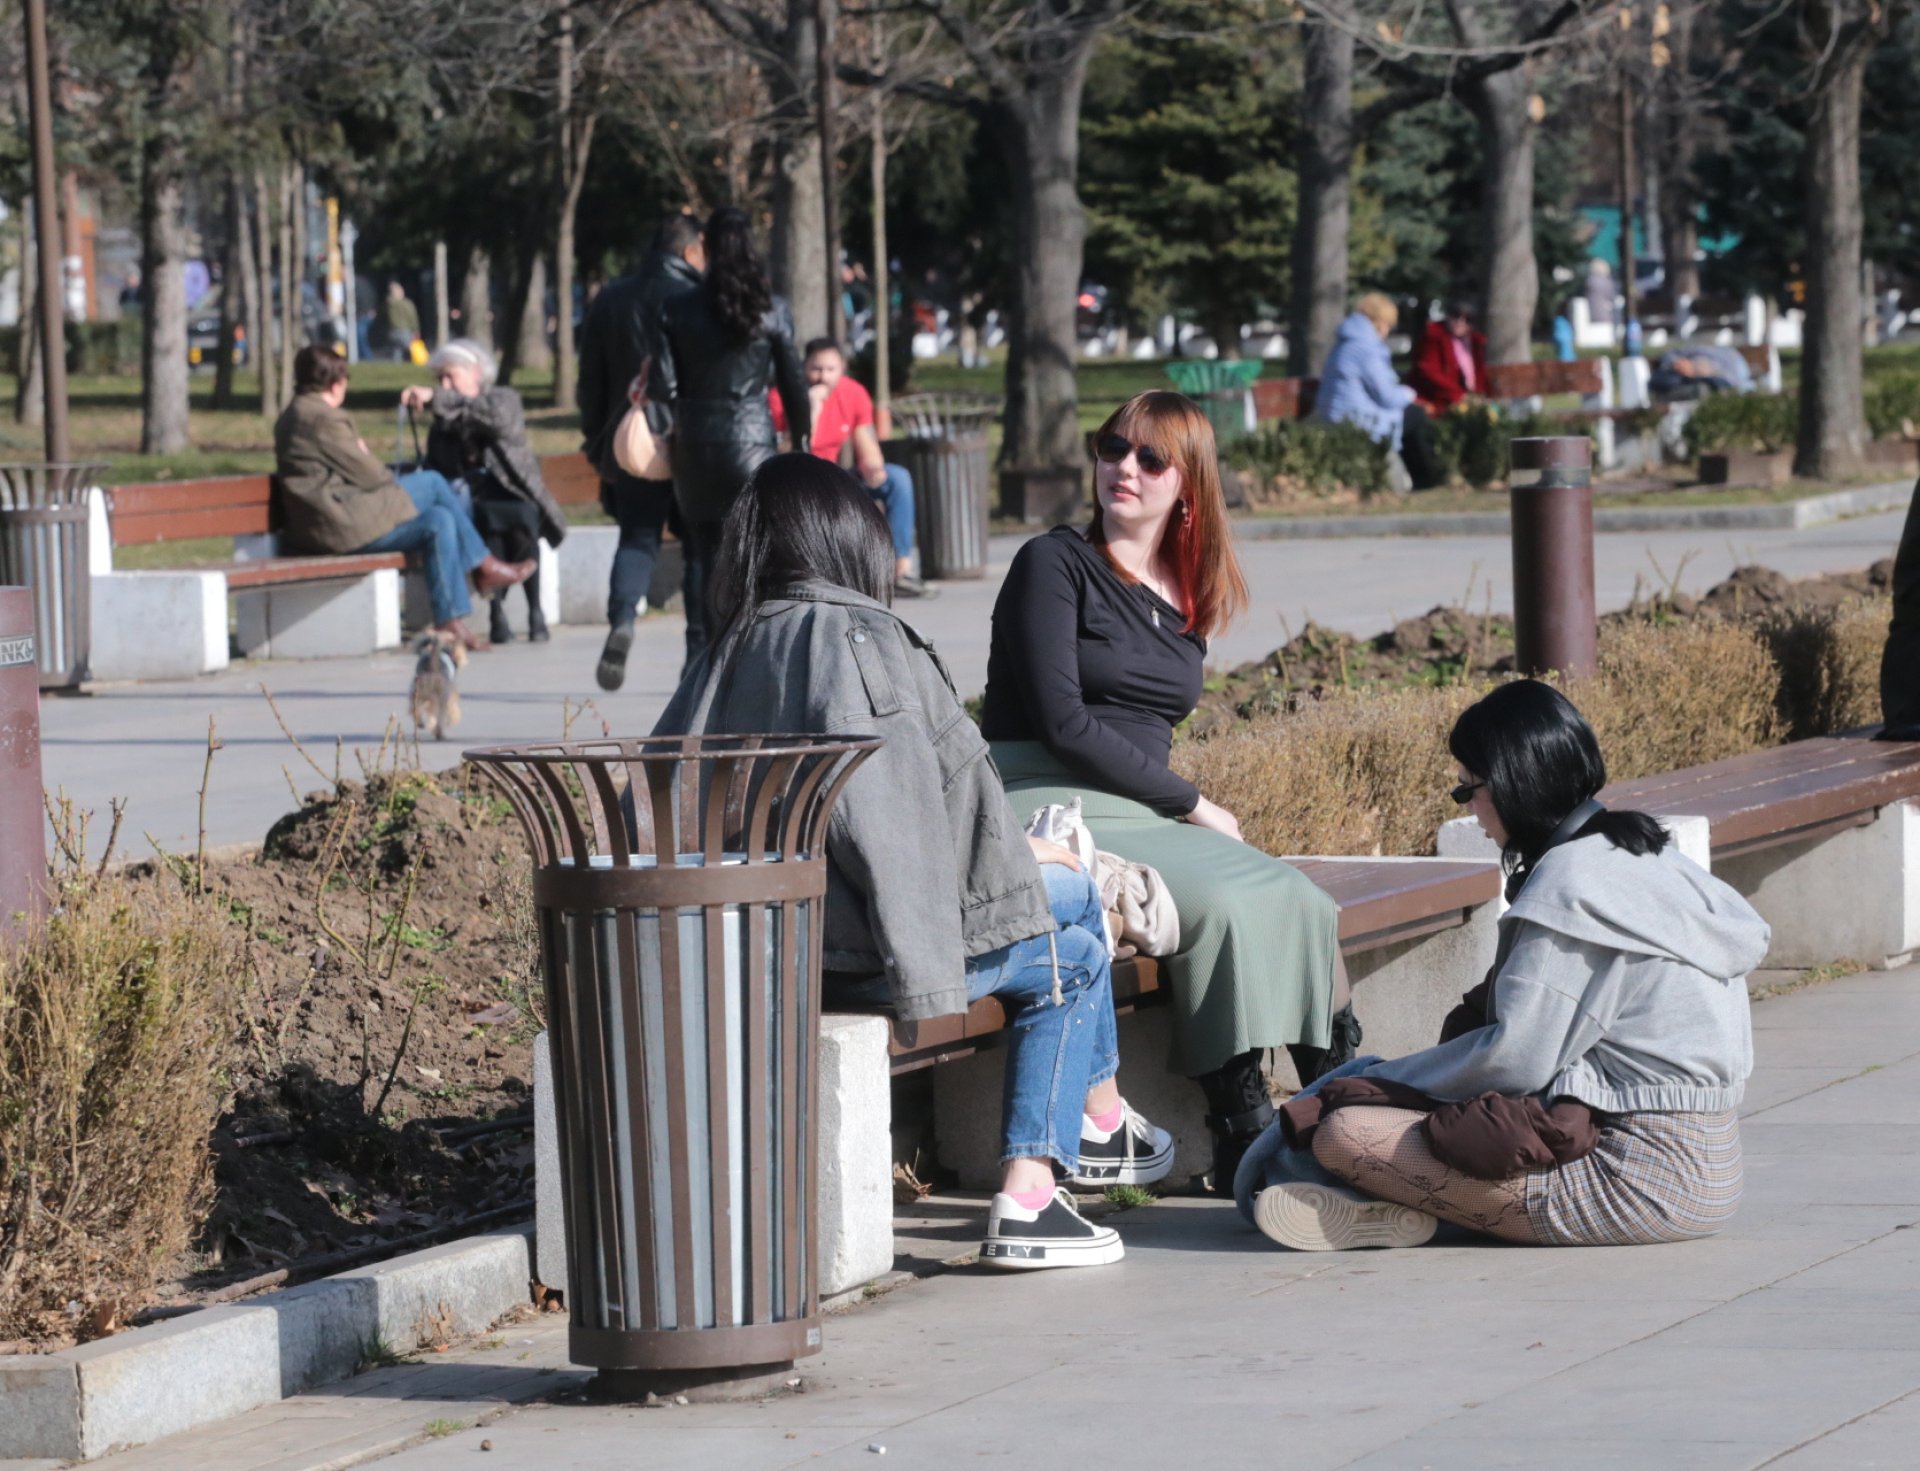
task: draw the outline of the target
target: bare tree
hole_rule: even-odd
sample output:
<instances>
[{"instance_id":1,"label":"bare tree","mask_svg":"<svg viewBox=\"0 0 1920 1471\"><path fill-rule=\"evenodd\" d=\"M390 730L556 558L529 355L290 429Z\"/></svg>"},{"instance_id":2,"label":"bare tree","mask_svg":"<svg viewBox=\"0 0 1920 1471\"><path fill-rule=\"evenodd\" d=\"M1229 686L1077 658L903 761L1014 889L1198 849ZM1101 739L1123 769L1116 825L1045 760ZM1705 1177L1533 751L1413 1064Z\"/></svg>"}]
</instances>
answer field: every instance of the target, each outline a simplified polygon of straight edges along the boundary
<instances>
[{"instance_id":1,"label":"bare tree","mask_svg":"<svg viewBox=\"0 0 1920 1471\"><path fill-rule=\"evenodd\" d=\"M1331 349L1337 328L1347 309L1352 173L1355 139L1352 97L1355 52L1353 0L1325 0L1327 23L1308 26L1304 38L1304 82L1298 154L1298 212L1292 252L1293 296L1288 338L1290 371L1298 377L1315 374Z\"/></svg>"}]
</instances>

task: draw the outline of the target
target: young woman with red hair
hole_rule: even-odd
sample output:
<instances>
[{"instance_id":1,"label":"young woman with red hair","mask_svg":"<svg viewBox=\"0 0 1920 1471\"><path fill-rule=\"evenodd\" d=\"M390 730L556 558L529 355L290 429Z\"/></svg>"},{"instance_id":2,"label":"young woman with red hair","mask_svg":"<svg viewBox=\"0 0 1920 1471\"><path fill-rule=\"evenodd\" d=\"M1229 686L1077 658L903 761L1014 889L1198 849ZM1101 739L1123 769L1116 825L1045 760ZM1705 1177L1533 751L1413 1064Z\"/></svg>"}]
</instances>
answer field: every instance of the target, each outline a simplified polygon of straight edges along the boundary
<instances>
[{"instance_id":1,"label":"young woman with red hair","mask_svg":"<svg viewBox=\"0 0 1920 1471\"><path fill-rule=\"evenodd\" d=\"M1212 1189L1230 1196L1237 1162L1271 1116L1260 1054L1287 1045L1305 1082L1352 1055L1359 1038L1338 950L1336 906L1294 868L1243 843L1235 818L1168 767L1172 733L1201 695L1207 640L1247 606L1247 588L1234 551L1211 428L1200 407L1176 392L1139 393L1112 415L1095 436L1096 506L1087 528L1060 527L1027 543L1016 556L996 602L982 727L1018 813L1077 799L1099 848L1156 868L1172 891L1181 924L1180 948L1163 961L1171 979L1176 1020L1172 1064L1204 1089L1215 1147Z\"/></svg>"}]
</instances>

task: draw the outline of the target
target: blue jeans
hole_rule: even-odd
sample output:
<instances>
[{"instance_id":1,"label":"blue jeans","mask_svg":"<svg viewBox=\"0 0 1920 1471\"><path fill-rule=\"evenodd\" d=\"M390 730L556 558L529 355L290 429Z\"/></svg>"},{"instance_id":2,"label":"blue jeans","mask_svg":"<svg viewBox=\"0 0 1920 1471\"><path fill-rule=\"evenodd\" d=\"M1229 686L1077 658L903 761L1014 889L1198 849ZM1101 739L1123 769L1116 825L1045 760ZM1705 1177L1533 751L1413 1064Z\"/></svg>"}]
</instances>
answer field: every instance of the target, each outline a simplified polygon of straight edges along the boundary
<instances>
[{"instance_id":1,"label":"blue jeans","mask_svg":"<svg viewBox=\"0 0 1920 1471\"><path fill-rule=\"evenodd\" d=\"M1234 1194L1237 1207L1249 1225L1256 1225L1252 1202L1262 1189L1284 1183L1312 1183L1347 1188L1345 1182L1321 1165L1309 1149L1287 1144L1282 1129L1282 1119L1277 1115L1248 1150L1236 1172ZM1379 1056L1363 1054L1328 1072L1294 1096L1315 1095L1331 1079L1358 1074L1383 1060Z\"/></svg>"},{"instance_id":2,"label":"blue jeans","mask_svg":"<svg viewBox=\"0 0 1920 1471\"><path fill-rule=\"evenodd\" d=\"M910 474L905 467L895 464L887 464L885 481L878 487L869 487L870 494L881 504L887 519L896 558L905 559L914 553L916 538L914 485Z\"/></svg>"},{"instance_id":3,"label":"blue jeans","mask_svg":"<svg viewBox=\"0 0 1920 1471\"><path fill-rule=\"evenodd\" d=\"M418 471L397 478L420 514L362 547L361 551L422 553L434 623L440 624L471 612L466 573L483 562L488 551L469 515L463 510L445 478L436 471Z\"/></svg>"},{"instance_id":4,"label":"blue jeans","mask_svg":"<svg viewBox=\"0 0 1920 1471\"><path fill-rule=\"evenodd\" d=\"M613 482L602 482L601 505L618 522L619 538L611 569L606 618L611 628L618 628L635 620L641 601L647 597L662 540L662 532L674 504L672 481L643 481L621 473Z\"/></svg>"},{"instance_id":5,"label":"blue jeans","mask_svg":"<svg viewBox=\"0 0 1920 1471\"><path fill-rule=\"evenodd\" d=\"M1018 942L966 961L969 1001L995 994L1008 1004L1012 1024L1003 1098L1003 1160L1046 1157L1070 1172L1077 1164L1086 1091L1115 1074L1118 1065L1110 970L1098 892L1089 877L1060 865L1041 866L1058 930Z\"/></svg>"}]
</instances>

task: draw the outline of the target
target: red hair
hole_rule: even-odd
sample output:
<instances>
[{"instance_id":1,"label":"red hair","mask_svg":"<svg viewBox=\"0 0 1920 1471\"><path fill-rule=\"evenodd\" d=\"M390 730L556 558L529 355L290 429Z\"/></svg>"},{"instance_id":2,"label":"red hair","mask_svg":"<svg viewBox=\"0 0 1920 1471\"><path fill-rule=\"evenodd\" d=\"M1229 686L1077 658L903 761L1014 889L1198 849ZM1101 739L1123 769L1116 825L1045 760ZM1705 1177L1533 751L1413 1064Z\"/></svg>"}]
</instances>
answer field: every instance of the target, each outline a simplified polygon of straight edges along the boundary
<instances>
[{"instance_id":1,"label":"red hair","mask_svg":"<svg viewBox=\"0 0 1920 1471\"><path fill-rule=\"evenodd\" d=\"M1175 570L1178 600L1186 619L1185 630L1211 638L1248 607L1249 591L1234 548L1219 471L1219 458L1211 425L1197 403L1175 391L1153 390L1135 395L1112 414L1096 433L1096 438L1112 433L1152 448L1180 472L1180 500L1163 533L1160 549ZM1107 545L1097 494L1089 536L1118 575L1130 583L1139 580L1118 564Z\"/></svg>"}]
</instances>

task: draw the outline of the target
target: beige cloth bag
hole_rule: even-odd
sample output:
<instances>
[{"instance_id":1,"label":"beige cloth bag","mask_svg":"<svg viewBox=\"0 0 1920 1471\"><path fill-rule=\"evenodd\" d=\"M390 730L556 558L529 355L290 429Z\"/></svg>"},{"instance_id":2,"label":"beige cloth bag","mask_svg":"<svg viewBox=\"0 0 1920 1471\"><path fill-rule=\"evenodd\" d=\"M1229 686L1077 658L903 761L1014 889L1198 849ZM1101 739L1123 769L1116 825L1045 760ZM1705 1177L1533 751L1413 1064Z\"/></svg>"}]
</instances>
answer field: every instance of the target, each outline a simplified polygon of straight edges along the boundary
<instances>
[{"instance_id":1,"label":"beige cloth bag","mask_svg":"<svg viewBox=\"0 0 1920 1471\"><path fill-rule=\"evenodd\" d=\"M1106 922L1109 956L1117 961L1138 953L1157 957L1173 954L1180 946L1180 926L1177 910L1163 878L1152 868L1097 849L1083 818L1079 798L1067 804L1050 804L1037 810L1027 824L1027 833L1058 844L1074 852L1099 889Z\"/></svg>"},{"instance_id":2,"label":"beige cloth bag","mask_svg":"<svg viewBox=\"0 0 1920 1471\"><path fill-rule=\"evenodd\" d=\"M612 443L613 458L621 471L635 478L655 481L670 479L671 474L666 445L653 432L646 416L648 367L644 364L642 370L631 383L628 390L629 405L614 428Z\"/></svg>"}]
</instances>

